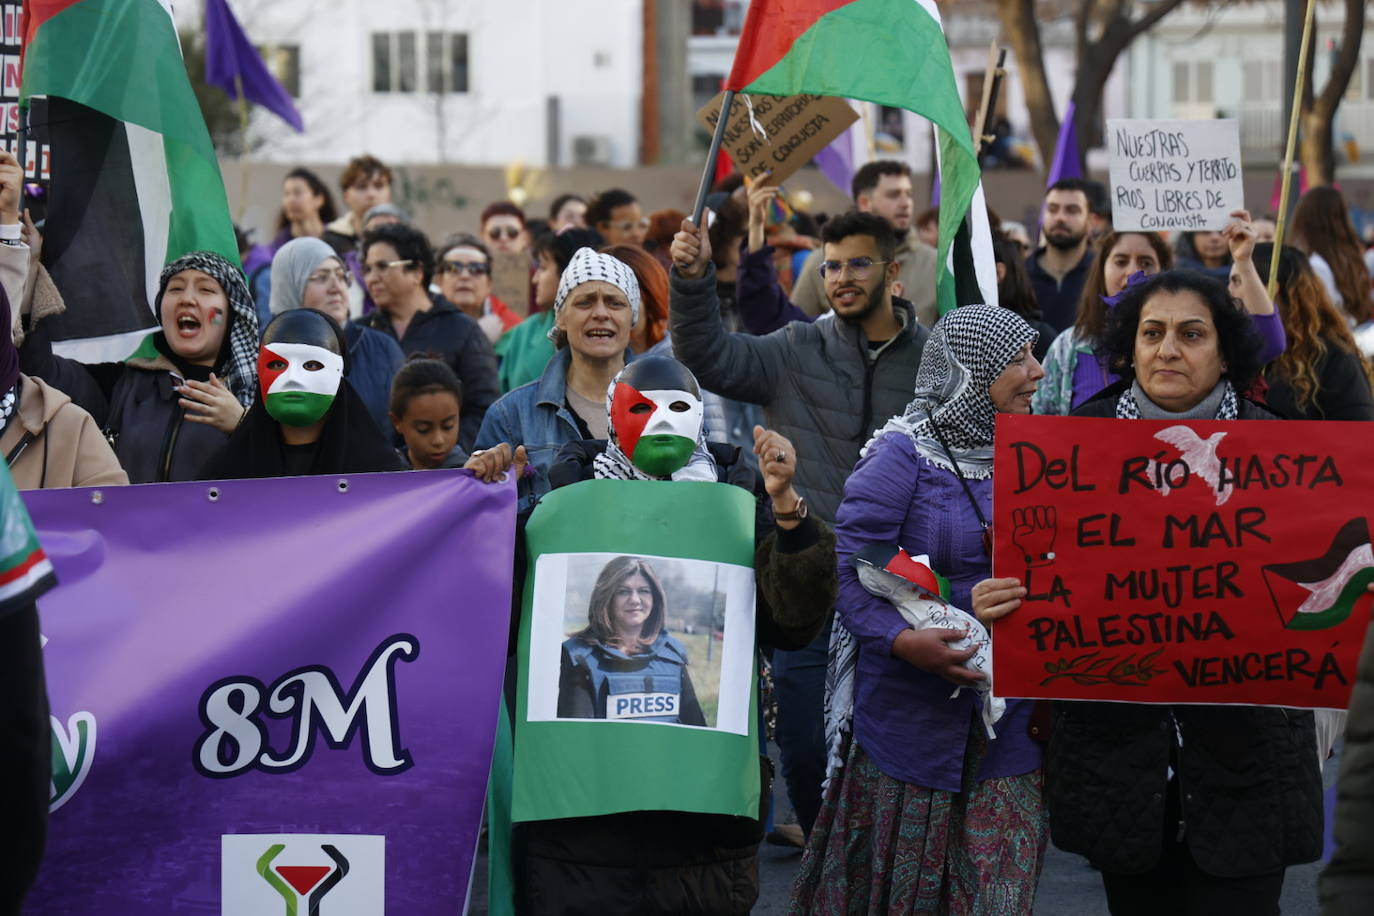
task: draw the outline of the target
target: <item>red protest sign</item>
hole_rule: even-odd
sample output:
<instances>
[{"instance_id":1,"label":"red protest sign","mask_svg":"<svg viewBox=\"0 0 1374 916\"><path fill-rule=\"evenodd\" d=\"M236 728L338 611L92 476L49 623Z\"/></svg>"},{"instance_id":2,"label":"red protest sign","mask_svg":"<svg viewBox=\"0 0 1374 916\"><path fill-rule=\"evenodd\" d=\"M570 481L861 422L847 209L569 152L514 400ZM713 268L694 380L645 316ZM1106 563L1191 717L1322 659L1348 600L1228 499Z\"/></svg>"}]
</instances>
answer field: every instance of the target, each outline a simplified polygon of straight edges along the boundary
<instances>
[{"instance_id":1,"label":"red protest sign","mask_svg":"<svg viewBox=\"0 0 1374 916\"><path fill-rule=\"evenodd\" d=\"M1361 424L1332 422L1180 422L1001 415L997 421L994 488L994 575L1020 577L1029 592L1021 607L994 625L994 690L999 696L1163 703L1223 703L1346 708L1371 605L1374 559L1370 536L1374 504L1374 464L1368 457L1371 435Z\"/></svg>"}]
</instances>

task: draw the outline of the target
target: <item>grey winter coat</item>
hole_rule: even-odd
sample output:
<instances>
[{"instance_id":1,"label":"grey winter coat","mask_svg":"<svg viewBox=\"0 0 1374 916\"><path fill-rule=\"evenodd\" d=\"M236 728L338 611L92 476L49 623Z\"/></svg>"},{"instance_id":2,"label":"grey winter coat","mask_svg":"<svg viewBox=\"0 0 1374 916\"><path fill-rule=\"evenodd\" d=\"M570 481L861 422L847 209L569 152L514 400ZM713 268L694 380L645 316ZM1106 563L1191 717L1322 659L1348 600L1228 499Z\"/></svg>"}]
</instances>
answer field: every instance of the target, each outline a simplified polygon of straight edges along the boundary
<instances>
[{"instance_id":1,"label":"grey winter coat","mask_svg":"<svg viewBox=\"0 0 1374 916\"><path fill-rule=\"evenodd\" d=\"M861 328L831 316L812 323L795 322L762 337L726 332L720 313L713 266L701 279L686 279L672 269L670 325L675 355L695 374L702 387L725 397L762 405L769 427L790 438L798 451L796 486L818 517L833 523L847 479L864 445L877 427L905 409L913 394L921 352L929 332L917 322L911 303L894 297L893 304L903 329L872 356Z\"/></svg>"}]
</instances>

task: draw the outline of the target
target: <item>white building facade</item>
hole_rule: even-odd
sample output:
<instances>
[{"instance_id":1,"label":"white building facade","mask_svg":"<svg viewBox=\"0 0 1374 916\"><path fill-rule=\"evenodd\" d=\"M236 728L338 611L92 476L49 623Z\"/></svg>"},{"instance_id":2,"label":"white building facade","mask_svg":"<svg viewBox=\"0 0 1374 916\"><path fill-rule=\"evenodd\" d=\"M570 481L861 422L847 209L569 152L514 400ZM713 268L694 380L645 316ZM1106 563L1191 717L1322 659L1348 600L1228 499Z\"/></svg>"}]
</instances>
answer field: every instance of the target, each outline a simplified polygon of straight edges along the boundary
<instances>
[{"instance_id":1,"label":"white building facade","mask_svg":"<svg viewBox=\"0 0 1374 916\"><path fill-rule=\"evenodd\" d=\"M250 123L250 144L255 159L282 162L338 163L364 151L392 163L431 163L632 166L638 164L643 53L642 8L638 0L229 0L237 19L296 100L307 130L300 135L270 113L254 109ZM204 4L196 0L177 9L182 28L198 29Z\"/></svg>"}]
</instances>

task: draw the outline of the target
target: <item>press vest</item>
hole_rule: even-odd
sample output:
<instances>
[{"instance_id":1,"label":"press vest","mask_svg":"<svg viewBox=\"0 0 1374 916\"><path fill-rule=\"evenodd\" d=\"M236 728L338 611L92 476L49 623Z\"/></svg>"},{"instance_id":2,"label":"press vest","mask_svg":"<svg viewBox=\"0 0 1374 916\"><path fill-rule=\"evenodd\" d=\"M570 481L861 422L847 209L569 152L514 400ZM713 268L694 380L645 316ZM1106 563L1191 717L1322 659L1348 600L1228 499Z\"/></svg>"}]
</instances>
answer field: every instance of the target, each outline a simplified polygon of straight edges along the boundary
<instances>
[{"instance_id":1,"label":"press vest","mask_svg":"<svg viewBox=\"0 0 1374 916\"><path fill-rule=\"evenodd\" d=\"M677 640L662 633L649 653L629 656L616 649L574 638L564 643L572 664L587 670L592 690L596 718L679 723L681 714L683 673L688 661L685 649Z\"/></svg>"}]
</instances>

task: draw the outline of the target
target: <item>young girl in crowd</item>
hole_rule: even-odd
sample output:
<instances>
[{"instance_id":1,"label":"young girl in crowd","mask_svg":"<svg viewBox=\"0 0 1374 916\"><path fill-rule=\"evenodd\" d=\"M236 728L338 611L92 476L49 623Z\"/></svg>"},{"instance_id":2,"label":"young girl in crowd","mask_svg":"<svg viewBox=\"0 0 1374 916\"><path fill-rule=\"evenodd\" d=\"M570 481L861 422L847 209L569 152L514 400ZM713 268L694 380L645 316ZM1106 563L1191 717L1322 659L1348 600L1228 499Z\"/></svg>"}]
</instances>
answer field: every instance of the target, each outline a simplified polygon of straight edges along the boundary
<instances>
[{"instance_id":1,"label":"young girl in crowd","mask_svg":"<svg viewBox=\"0 0 1374 916\"><path fill-rule=\"evenodd\" d=\"M390 423L405 444L398 451L403 462L411 469L455 468L464 466L468 456L457 443L461 408L461 383L449 367L441 361L430 359L414 359L403 366L393 379L390 404Z\"/></svg>"}]
</instances>

